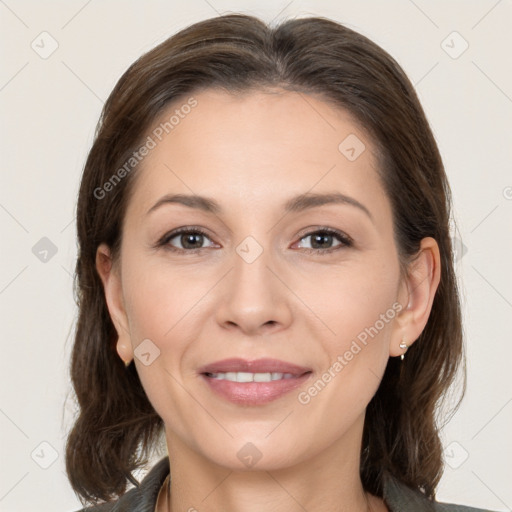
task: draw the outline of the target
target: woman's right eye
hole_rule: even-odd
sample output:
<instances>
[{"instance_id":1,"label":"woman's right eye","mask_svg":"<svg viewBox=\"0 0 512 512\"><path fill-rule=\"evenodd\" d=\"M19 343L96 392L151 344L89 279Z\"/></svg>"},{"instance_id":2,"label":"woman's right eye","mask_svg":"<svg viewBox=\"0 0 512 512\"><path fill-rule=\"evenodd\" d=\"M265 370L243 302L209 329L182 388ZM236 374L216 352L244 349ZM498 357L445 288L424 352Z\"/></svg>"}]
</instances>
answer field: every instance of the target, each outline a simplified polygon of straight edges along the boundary
<instances>
[{"instance_id":1,"label":"woman's right eye","mask_svg":"<svg viewBox=\"0 0 512 512\"><path fill-rule=\"evenodd\" d=\"M172 251L189 252L198 251L208 247L203 247L203 244L206 239L211 241L205 232L197 228L181 228L164 235L158 244L159 246L163 246ZM178 247L170 243L173 239L175 244L179 244Z\"/></svg>"}]
</instances>

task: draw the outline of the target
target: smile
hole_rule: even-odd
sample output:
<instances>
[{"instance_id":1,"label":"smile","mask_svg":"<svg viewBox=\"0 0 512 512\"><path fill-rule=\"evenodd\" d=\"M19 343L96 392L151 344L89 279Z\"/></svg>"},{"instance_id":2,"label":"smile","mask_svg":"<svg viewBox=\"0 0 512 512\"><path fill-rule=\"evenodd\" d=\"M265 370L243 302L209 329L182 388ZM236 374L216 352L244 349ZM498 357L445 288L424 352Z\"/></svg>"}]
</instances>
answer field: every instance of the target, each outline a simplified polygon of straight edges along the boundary
<instances>
[{"instance_id":1,"label":"smile","mask_svg":"<svg viewBox=\"0 0 512 512\"><path fill-rule=\"evenodd\" d=\"M290 373L284 373L274 372L270 373L234 372L228 372L224 373L205 373L208 377L216 379L242 383L259 382L269 382L284 379L290 379L295 377Z\"/></svg>"}]
</instances>

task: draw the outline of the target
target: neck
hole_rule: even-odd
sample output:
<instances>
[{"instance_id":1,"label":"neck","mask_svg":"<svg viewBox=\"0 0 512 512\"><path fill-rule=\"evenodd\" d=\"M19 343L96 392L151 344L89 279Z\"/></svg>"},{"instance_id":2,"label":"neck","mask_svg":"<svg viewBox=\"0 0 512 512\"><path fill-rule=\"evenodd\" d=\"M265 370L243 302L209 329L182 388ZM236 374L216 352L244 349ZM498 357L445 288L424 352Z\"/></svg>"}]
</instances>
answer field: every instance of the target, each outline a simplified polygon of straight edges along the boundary
<instances>
[{"instance_id":1,"label":"neck","mask_svg":"<svg viewBox=\"0 0 512 512\"><path fill-rule=\"evenodd\" d=\"M355 430L311 458L305 458L292 466L266 469L261 463L261 469L242 470L234 467L227 468L218 465L182 444L178 438L167 433L167 445L169 450L171 471L170 504L166 499L162 507L157 507L158 512L192 511L213 512L220 510L227 512L303 512L308 509L317 512L361 512L386 510L381 500L365 493L359 475L361 428Z\"/></svg>"}]
</instances>

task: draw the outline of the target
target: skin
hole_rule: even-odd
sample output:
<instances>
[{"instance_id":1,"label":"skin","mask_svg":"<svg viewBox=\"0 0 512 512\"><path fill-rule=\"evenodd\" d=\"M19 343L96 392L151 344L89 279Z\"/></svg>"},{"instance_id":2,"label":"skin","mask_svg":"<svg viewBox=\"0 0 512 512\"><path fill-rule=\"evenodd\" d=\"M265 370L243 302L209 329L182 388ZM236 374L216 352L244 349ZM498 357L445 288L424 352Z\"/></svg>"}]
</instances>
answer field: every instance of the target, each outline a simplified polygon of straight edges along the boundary
<instances>
[{"instance_id":1,"label":"skin","mask_svg":"<svg viewBox=\"0 0 512 512\"><path fill-rule=\"evenodd\" d=\"M366 406L377 390L389 357L402 355L401 340L411 346L426 325L440 277L440 252L434 239L425 237L405 279L400 278L398 253L394 242L391 206L379 180L371 140L351 117L318 97L275 89L234 95L211 89L194 95L199 104L144 158L124 220L120 264L111 260L109 248L103 243L97 249L97 269L103 282L108 307L119 336L117 351L125 362L134 358L137 371L150 401L163 420L171 465L171 504L162 492L156 510L257 512L341 511L388 510L381 499L364 493L359 474L359 453ZM235 405L213 393L197 373L199 366L229 357L280 359L311 368L314 373L306 385L263 406ZM298 391L307 390L350 346L359 333L376 322L396 302L402 308L307 405L297 400ZM349 204L329 204L285 215L282 210L284 201L297 194L336 191L362 202L372 216ZM192 242L201 252L184 249L179 252L154 247L162 236L181 226L202 227L209 235ZM145 214L162 196L169 193L197 194L215 199L224 211L214 214L170 203ZM355 161L349 161L337 146L350 134L355 134L367 147ZM320 245L309 235L325 227L339 230L353 238L353 246L346 246L335 237ZM235 250L248 235L255 239L264 252L249 264ZM134 354L134 349L147 338L160 350L160 355L147 367ZM250 441L263 456L253 467L247 467L236 455ZM166 244L178 249L188 242L186 237L176 236ZM172 104L161 119L168 119L177 106Z\"/></svg>"}]
</instances>

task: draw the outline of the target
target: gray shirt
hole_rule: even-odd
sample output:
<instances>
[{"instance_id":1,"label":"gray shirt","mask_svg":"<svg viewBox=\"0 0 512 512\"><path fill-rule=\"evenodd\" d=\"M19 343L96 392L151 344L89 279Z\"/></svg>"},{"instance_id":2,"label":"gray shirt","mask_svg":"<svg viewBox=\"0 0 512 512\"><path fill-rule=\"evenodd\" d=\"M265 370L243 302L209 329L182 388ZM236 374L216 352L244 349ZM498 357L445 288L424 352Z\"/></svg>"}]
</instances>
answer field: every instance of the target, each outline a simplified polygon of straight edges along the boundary
<instances>
[{"instance_id":1,"label":"gray shirt","mask_svg":"<svg viewBox=\"0 0 512 512\"><path fill-rule=\"evenodd\" d=\"M101 504L94 507L89 507L76 512L154 512L159 492L169 473L169 460L167 456L157 463L147 474L139 485L131 489L114 502ZM390 512L493 512L488 510L480 509L454 504L449 504L429 501L421 492L409 488L394 478L387 478L383 486L383 498Z\"/></svg>"}]
</instances>

